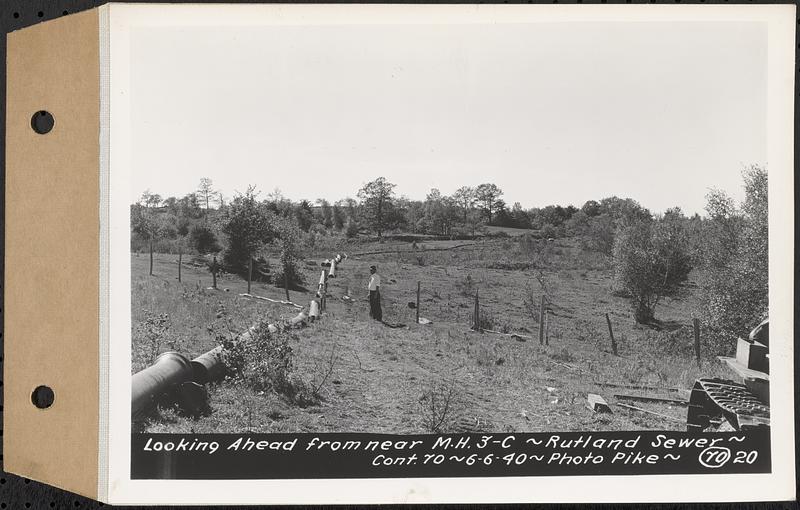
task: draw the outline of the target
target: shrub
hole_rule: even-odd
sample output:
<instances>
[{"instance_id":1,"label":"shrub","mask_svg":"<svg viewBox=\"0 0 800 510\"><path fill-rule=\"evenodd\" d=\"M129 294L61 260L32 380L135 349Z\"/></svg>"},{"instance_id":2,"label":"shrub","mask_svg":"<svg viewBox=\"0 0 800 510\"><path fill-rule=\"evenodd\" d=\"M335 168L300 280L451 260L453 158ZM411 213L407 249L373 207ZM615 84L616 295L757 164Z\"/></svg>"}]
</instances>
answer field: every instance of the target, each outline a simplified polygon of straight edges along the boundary
<instances>
[{"instance_id":1,"label":"shrub","mask_svg":"<svg viewBox=\"0 0 800 510\"><path fill-rule=\"evenodd\" d=\"M245 194L235 197L227 209L227 215L222 226L222 230L228 238L228 246L224 254L223 260L226 271L240 275L247 276L249 258L265 245L273 241L277 235L276 222L276 217L265 203L257 201L255 189L250 187Z\"/></svg>"},{"instance_id":2,"label":"shrub","mask_svg":"<svg viewBox=\"0 0 800 510\"><path fill-rule=\"evenodd\" d=\"M559 231L557 227L551 224L547 224L543 226L541 231L543 237L548 238L553 238L558 237Z\"/></svg>"},{"instance_id":3,"label":"shrub","mask_svg":"<svg viewBox=\"0 0 800 510\"><path fill-rule=\"evenodd\" d=\"M277 287L284 287L287 279L290 287L296 287L304 283L304 278L300 267L300 262L302 258L300 247L302 237L299 229L295 223L290 220L284 219L278 220L278 244L280 248L280 266L276 271L273 282Z\"/></svg>"},{"instance_id":4,"label":"shrub","mask_svg":"<svg viewBox=\"0 0 800 510\"><path fill-rule=\"evenodd\" d=\"M567 363L575 361L575 358L569 350L565 347L558 351L549 354L549 357L557 361L565 362Z\"/></svg>"},{"instance_id":5,"label":"shrub","mask_svg":"<svg viewBox=\"0 0 800 510\"><path fill-rule=\"evenodd\" d=\"M599 252L607 256L612 256L613 252L615 228L614 219L608 214L602 214L591 218L587 221L587 227L582 242L583 247Z\"/></svg>"},{"instance_id":6,"label":"shrub","mask_svg":"<svg viewBox=\"0 0 800 510\"><path fill-rule=\"evenodd\" d=\"M357 237L359 232L359 225L352 217L348 217L345 226L345 234L347 238L351 239Z\"/></svg>"},{"instance_id":7,"label":"shrub","mask_svg":"<svg viewBox=\"0 0 800 510\"><path fill-rule=\"evenodd\" d=\"M153 364L160 353L161 347L171 326L171 321L169 315L165 313L158 314L147 310L143 310L145 318L142 322L137 325L134 331L133 368L136 371L143 369Z\"/></svg>"},{"instance_id":8,"label":"shrub","mask_svg":"<svg viewBox=\"0 0 800 510\"><path fill-rule=\"evenodd\" d=\"M455 281L455 286L459 291L462 296L473 297L475 296L475 291L476 285L474 279L468 274L461 279Z\"/></svg>"},{"instance_id":9,"label":"shrub","mask_svg":"<svg viewBox=\"0 0 800 510\"><path fill-rule=\"evenodd\" d=\"M220 251L221 247L213 230L208 225L198 224L191 227L189 234L190 244L198 253L202 254L215 253Z\"/></svg>"},{"instance_id":10,"label":"shrub","mask_svg":"<svg viewBox=\"0 0 800 510\"><path fill-rule=\"evenodd\" d=\"M685 239L678 211L674 212L669 211L660 220L637 220L624 224L617 233L614 246L615 283L618 288L629 293L636 322L646 324L654 321L654 311L661 297L677 292L679 285L686 280L691 269L690 257L687 252Z\"/></svg>"},{"instance_id":11,"label":"shrub","mask_svg":"<svg viewBox=\"0 0 800 510\"><path fill-rule=\"evenodd\" d=\"M444 381L431 382L423 391L418 400L418 404L421 415L420 419L423 429L430 433L445 433L453 429L458 420L462 405L455 378L448 383Z\"/></svg>"},{"instance_id":12,"label":"shrub","mask_svg":"<svg viewBox=\"0 0 800 510\"><path fill-rule=\"evenodd\" d=\"M596 327L591 321L584 319L579 319L575 322L576 338L578 341L585 342L593 341L597 338L598 334Z\"/></svg>"},{"instance_id":13,"label":"shrub","mask_svg":"<svg viewBox=\"0 0 800 510\"><path fill-rule=\"evenodd\" d=\"M482 330L486 330L497 331L503 333L510 333L510 326L506 323L502 323L490 312L481 307L479 311L479 328Z\"/></svg>"},{"instance_id":14,"label":"shrub","mask_svg":"<svg viewBox=\"0 0 800 510\"><path fill-rule=\"evenodd\" d=\"M766 171L758 167L750 167L743 172L746 201L738 208L734 207L733 201L721 192L713 192L708 195L707 211L711 218L705 228L704 237L707 248L705 258L706 275L703 284L705 291L703 307L704 316L714 341L721 347L727 345L729 350L737 337L744 336L768 315L768 180Z\"/></svg>"},{"instance_id":15,"label":"shrub","mask_svg":"<svg viewBox=\"0 0 800 510\"><path fill-rule=\"evenodd\" d=\"M217 335L223 346L222 358L232 380L238 384L243 384L255 391L272 391L286 396L290 401L304 407L317 402L307 384L294 373L294 353L289 343L289 334L284 332L270 333L267 320L262 320L250 329L248 334L235 337Z\"/></svg>"}]
</instances>

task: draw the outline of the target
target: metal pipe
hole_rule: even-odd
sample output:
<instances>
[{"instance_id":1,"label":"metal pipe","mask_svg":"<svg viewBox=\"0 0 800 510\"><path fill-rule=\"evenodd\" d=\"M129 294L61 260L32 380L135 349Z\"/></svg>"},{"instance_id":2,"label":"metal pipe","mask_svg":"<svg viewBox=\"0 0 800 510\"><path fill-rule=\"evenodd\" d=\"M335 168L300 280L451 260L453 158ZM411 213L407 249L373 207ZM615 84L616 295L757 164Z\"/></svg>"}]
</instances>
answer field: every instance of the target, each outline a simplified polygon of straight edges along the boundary
<instances>
[{"instance_id":1,"label":"metal pipe","mask_svg":"<svg viewBox=\"0 0 800 510\"><path fill-rule=\"evenodd\" d=\"M292 327L301 327L305 325L305 321L308 319L308 315L302 310L297 316L287 321L288 325Z\"/></svg>"},{"instance_id":2,"label":"metal pipe","mask_svg":"<svg viewBox=\"0 0 800 510\"><path fill-rule=\"evenodd\" d=\"M225 367L222 360L223 347L219 346L211 350L192 360L191 364L193 371L193 376L192 378L195 383L201 384L222 379L225 374Z\"/></svg>"},{"instance_id":3,"label":"metal pipe","mask_svg":"<svg viewBox=\"0 0 800 510\"><path fill-rule=\"evenodd\" d=\"M336 265L337 265L335 260L334 259L331 263L330 269L328 277L331 278L335 278L336 276Z\"/></svg>"},{"instance_id":4,"label":"metal pipe","mask_svg":"<svg viewBox=\"0 0 800 510\"><path fill-rule=\"evenodd\" d=\"M310 321L314 321L320 317L320 306L318 300L311 300L309 307L309 315Z\"/></svg>"},{"instance_id":5,"label":"metal pipe","mask_svg":"<svg viewBox=\"0 0 800 510\"><path fill-rule=\"evenodd\" d=\"M175 352L167 352L160 355L153 365L137 373L132 376L132 414L136 416L146 409L157 397L169 390L172 386L190 381L193 375L192 365L185 357Z\"/></svg>"},{"instance_id":6,"label":"metal pipe","mask_svg":"<svg viewBox=\"0 0 800 510\"><path fill-rule=\"evenodd\" d=\"M325 270L322 270L318 286L317 296L322 297L325 291L325 285L327 277L326 274Z\"/></svg>"}]
</instances>

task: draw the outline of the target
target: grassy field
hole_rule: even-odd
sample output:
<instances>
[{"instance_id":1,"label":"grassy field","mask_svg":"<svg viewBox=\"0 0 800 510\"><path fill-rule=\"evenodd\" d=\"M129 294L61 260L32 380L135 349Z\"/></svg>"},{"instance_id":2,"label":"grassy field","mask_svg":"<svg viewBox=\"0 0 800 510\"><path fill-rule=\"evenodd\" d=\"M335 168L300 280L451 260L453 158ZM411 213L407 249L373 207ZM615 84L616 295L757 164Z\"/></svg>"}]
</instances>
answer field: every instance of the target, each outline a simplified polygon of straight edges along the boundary
<instances>
[{"instance_id":1,"label":"grassy field","mask_svg":"<svg viewBox=\"0 0 800 510\"><path fill-rule=\"evenodd\" d=\"M663 324L659 330L634 324L627 300L612 293L613 270L601 255L582 250L574 239L546 240L516 237L475 241L424 241L415 248L408 242L356 243L342 248L352 256L339 267L339 277L329 281L328 309L322 320L291 334L290 343L294 353L294 376L319 389L320 402L302 407L279 393L255 391L231 380L208 386L211 413L191 419L164 407L136 427L152 432L372 432L399 433L441 432L685 429L685 406L617 400L615 394L651 395L685 399L695 378L726 374L711 352L704 352L702 370L694 361L691 322L696 304L696 287L691 281L675 299L664 299L655 312ZM148 256L132 255L133 373L149 365L157 353L172 349L192 358L218 345L214 334L223 326L243 331L257 320L295 316L295 308L238 296L246 291L246 282L230 274L219 279L218 290L210 290L211 276L204 267L183 266L183 283L177 281L177 256L156 254L154 276L148 276ZM370 264L377 264L383 281L382 294L385 321L407 326L393 329L369 319L366 286ZM539 301L546 294L550 311L547 346L538 344ZM499 333L469 331L476 290L479 294L484 326ZM586 408L587 393L601 394L611 406L613 414L596 413ZM263 283L253 283L253 294L283 300L285 291ZM433 323L419 326L408 303L414 301L418 281L421 285L420 315ZM620 355L612 355L605 315L610 316ZM291 292L292 301L306 306L314 292ZM304 267L310 289L319 278L319 267ZM625 402L665 416L658 416L615 406L615 402ZM639 390L607 385L657 386L659 390ZM327 248L319 247L315 261L323 259ZM348 292L355 299L351 304L340 299Z\"/></svg>"}]
</instances>

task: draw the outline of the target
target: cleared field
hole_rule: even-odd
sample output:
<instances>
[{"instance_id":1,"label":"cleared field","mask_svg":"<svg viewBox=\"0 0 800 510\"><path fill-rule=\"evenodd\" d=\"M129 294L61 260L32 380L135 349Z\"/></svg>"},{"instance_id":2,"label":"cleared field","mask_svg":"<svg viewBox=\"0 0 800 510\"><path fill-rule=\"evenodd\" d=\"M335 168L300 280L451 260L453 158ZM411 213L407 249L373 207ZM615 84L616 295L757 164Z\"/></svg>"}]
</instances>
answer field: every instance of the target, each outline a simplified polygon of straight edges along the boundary
<instances>
[{"instance_id":1,"label":"cleared field","mask_svg":"<svg viewBox=\"0 0 800 510\"><path fill-rule=\"evenodd\" d=\"M695 300L691 283L677 299L664 299L655 313L664 325L660 331L634 324L626 298L612 296L612 270L601 256L581 250L572 239L553 242L518 238L482 241L424 241L414 249L410 243L370 243L344 248L351 253L385 253L349 257L329 284L328 310L322 320L292 334L290 341L294 354L294 374L313 386L321 382L321 403L302 408L280 394L257 392L228 380L209 387L211 414L195 419L180 416L172 409L161 409L140 426L150 432L296 432L319 431L408 433L429 431L438 424L441 431L527 431L685 429L685 406L616 399L614 394L647 395L685 399L692 384L696 377L725 374L710 352L705 352L702 371L693 358L691 322ZM133 372L145 367L155 351L175 350L192 357L215 347L221 323L243 331L258 319L294 316L295 308L242 297L248 283L233 275L220 278L217 291L209 290L212 278L205 268L184 266L182 283L177 282L177 256L157 254L154 276L148 276L148 256L132 255ZM377 263L383 282L381 290L385 321L407 326L393 329L369 319L366 287L369 266ZM547 330L549 345L538 345L538 305L544 293L551 313ZM486 328L508 334L478 333L469 330L477 290ZM155 313L167 314L169 326L155 341L143 323ZM597 414L586 407L586 393L600 393L611 405L614 414ZM284 290L254 281L253 294L284 300ZM421 283L420 315L433 323L419 326L408 303L415 300L417 281ZM605 316L609 313L620 355L612 355ZM314 292L291 292L292 301L306 306ZM658 416L614 406L619 401L665 415ZM305 267L306 281L313 284L319 277L319 268ZM431 399L448 400L447 412L432 408ZM637 390L621 386L650 386L661 390ZM356 300L349 304L340 299L347 291Z\"/></svg>"}]
</instances>

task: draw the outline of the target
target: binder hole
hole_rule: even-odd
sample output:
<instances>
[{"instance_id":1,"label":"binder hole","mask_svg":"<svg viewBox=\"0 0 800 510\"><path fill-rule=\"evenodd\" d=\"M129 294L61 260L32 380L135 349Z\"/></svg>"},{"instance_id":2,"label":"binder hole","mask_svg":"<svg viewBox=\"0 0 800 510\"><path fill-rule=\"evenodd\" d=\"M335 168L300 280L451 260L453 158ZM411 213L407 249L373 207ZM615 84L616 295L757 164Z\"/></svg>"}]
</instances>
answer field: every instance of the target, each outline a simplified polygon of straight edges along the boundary
<instances>
[{"instance_id":1,"label":"binder hole","mask_svg":"<svg viewBox=\"0 0 800 510\"><path fill-rule=\"evenodd\" d=\"M31 398L33 405L40 409L44 409L49 408L53 404L54 400L54 392L50 387L46 386L37 386L32 393Z\"/></svg>"},{"instance_id":2,"label":"binder hole","mask_svg":"<svg viewBox=\"0 0 800 510\"><path fill-rule=\"evenodd\" d=\"M54 126L54 117L48 112L43 110L35 113L31 119L31 126L34 131L39 134L45 134L51 131Z\"/></svg>"},{"instance_id":3,"label":"binder hole","mask_svg":"<svg viewBox=\"0 0 800 510\"><path fill-rule=\"evenodd\" d=\"M14 18L17 19L21 16L20 15L19 12L14 12L13 15Z\"/></svg>"},{"instance_id":4,"label":"binder hole","mask_svg":"<svg viewBox=\"0 0 800 510\"><path fill-rule=\"evenodd\" d=\"M42 18L44 15L43 11L38 11L37 16L40 18Z\"/></svg>"}]
</instances>

